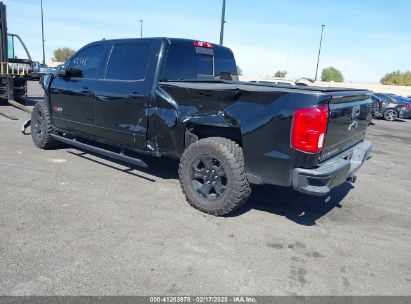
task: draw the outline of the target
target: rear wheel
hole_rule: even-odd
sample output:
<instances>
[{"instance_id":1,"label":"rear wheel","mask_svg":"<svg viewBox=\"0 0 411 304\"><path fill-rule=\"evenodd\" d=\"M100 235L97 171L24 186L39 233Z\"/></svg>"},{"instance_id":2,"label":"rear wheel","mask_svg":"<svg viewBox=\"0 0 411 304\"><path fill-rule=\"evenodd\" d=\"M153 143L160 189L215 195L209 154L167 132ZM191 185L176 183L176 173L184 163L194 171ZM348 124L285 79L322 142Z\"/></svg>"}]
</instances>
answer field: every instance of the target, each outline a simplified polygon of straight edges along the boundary
<instances>
[{"instance_id":1,"label":"rear wheel","mask_svg":"<svg viewBox=\"0 0 411 304\"><path fill-rule=\"evenodd\" d=\"M243 153L241 148L234 142L228 139L215 137L211 138L201 139L188 147L181 158L179 170L180 184L188 202L195 208L212 215L223 215L231 212L241 206L248 198L251 192L250 187L245 174Z\"/></svg>"},{"instance_id":2,"label":"rear wheel","mask_svg":"<svg viewBox=\"0 0 411 304\"><path fill-rule=\"evenodd\" d=\"M52 138L53 128L51 121L48 105L45 101L41 102L37 102L34 107L31 117L31 134L33 141L38 148L45 149L50 149L58 147L58 142Z\"/></svg>"},{"instance_id":3,"label":"rear wheel","mask_svg":"<svg viewBox=\"0 0 411 304\"><path fill-rule=\"evenodd\" d=\"M384 119L388 121L392 121L396 120L399 116L398 111L394 109L386 109L388 110L384 111L383 115Z\"/></svg>"}]
</instances>

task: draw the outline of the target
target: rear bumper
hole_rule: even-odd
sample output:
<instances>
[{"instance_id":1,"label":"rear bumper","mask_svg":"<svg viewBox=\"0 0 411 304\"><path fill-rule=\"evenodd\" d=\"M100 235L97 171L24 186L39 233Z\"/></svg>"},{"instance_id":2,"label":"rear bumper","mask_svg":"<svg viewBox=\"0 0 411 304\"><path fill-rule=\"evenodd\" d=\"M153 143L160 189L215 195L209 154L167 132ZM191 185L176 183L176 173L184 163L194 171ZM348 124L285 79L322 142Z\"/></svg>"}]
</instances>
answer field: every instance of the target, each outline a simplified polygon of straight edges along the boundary
<instances>
[{"instance_id":1,"label":"rear bumper","mask_svg":"<svg viewBox=\"0 0 411 304\"><path fill-rule=\"evenodd\" d=\"M312 169L294 168L292 176L292 182L293 188L297 191L308 194L321 196L326 194L333 188L341 184L350 179L354 178L355 174L369 157L372 147L372 143L368 141L363 141L335 157L321 164L318 168Z\"/></svg>"},{"instance_id":2,"label":"rear bumper","mask_svg":"<svg viewBox=\"0 0 411 304\"><path fill-rule=\"evenodd\" d=\"M411 109L407 109L400 111L399 116L401 118L402 118L406 119L411 118Z\"/></svg>"}]
</instances>

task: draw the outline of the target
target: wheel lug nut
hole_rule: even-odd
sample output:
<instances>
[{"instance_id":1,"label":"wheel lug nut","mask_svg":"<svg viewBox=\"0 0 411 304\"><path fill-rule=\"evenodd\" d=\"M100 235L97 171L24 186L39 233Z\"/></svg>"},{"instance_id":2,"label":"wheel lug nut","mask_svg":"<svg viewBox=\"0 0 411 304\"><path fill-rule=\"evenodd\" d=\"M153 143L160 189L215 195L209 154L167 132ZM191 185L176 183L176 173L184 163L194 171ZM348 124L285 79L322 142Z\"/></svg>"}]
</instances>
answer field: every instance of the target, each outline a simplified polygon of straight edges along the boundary
<instances>
[{"instance_id":1,"label":"wheel lug nut","mask_svg":"<svg viewBox=\"0 0 411 304\"><path fill-rule=\"evenodd\" d=\"M217 176L213 177L216 179L219 177Z\"/></svg>"},{"instance_id":2,"label":"wheel lug nut","mask_svg":"<svg viewBox=\"0 0 411 304\"><path fill-rule=\"evenodd\" d=\"M206 170L206 173L209 173L209 170Z\"/></svg>"}]
</instances>

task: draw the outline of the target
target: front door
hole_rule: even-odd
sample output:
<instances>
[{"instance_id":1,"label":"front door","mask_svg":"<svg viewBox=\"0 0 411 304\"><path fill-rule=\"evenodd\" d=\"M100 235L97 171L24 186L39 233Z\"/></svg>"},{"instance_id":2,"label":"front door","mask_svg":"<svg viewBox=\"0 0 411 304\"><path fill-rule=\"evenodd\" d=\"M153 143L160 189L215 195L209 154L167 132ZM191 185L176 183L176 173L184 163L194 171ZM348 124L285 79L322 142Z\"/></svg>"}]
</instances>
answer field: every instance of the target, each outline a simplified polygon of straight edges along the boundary
<instances>
[{"instance_id":1,"label":"front door","mask_svg":"<svg viewBox=\"0 0 411 304\"><path fill-rule=\"evenodd\" d=\"M82 75L69 75L66 77L57 77L52 81L50 89L51 111L53 111L53 117L55 125L59 128L66 129L70 129L87 133L92 132L94 122L93 99L93 93L97 80L100 76L101 70L101 64L104 58L105 44L86 46L72 57L67 64L66 69L81 71Z\"/></svg>"},{"instance_id":2,"label":"front door","mask_svg":"<svg viewBox=\"0 0 411 304\"><path fill-rule=\"evenodd\" d=\"M151 56L151 45L143 40L139 43L134 40L130 42L115 42L111 46L103 79L100 79L94 91L94 111L95 135L120 143L143 149L146 143L147 119L146 111L148 106L148 99L151 81L146 76L148 69Z\"/></svg>"}]
</instances>

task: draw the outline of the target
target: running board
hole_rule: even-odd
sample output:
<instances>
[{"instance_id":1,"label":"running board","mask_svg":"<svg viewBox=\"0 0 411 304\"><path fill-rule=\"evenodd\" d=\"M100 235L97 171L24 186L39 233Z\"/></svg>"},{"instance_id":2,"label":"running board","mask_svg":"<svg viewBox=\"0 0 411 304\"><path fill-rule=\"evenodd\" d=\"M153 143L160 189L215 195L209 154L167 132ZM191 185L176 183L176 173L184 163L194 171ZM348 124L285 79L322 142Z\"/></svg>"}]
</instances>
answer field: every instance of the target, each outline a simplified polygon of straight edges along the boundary
<instances>
[{"instance_id":1,"label":"running board","mask_svg":"<svg viewBox=\"0 0 411 304\"><path fill-rule=\"evenodd\" d=\"M127 156L122 153L118 153L107 150L83 143L78 141L74 139L70 139L60 136L53 134L52 133L52 138L56 140L75 147L106 156L110 158L122 161L139 166L146 168L149 166L146 163L140 159L135 158Z\"/></svg>"}]
</instances>

